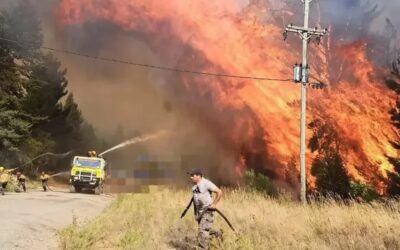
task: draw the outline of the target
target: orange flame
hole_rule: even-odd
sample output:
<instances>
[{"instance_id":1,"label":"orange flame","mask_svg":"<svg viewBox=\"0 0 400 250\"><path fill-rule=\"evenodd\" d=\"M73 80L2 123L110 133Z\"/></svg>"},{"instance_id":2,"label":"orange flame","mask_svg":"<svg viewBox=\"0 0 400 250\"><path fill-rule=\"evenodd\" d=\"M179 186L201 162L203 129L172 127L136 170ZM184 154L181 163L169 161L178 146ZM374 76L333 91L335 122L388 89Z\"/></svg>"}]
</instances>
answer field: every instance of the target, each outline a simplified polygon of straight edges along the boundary
<instances>
[{"instance_id":1,"label":"orange flame","mask_svg":"<svg viewBox=\"0 0 400 250\"><path fill-rule=\"evenodd\" d=\"M120 0L97 1L93 0L62 0L58 12L59 18L63 23L72 24L101 20L114 23L126 31L135 31L141 34L150 47L159 54L167 62L181 61L178 67L193 68L197 70L245 75L250 72L255 75L287 79L291 72L291 66L298 57L288 45L282 42L281 35L282 29L272 24L260 24L252 13L243 10L236 0L214 1L196 0L198 1ZM384 155L397 156L397 152L390 143L390 139L397 138L397 134L392 130L388 111L396 97L382 85L382 81L373 73L379 71L367 58L365 53L366 45L360 42L342 48L334 52L342 65L340 74L344 80L331 84L328 91L310 91L308 120L319 116L329 118L341 136L344 145L343 154L349 173L356 179L372 183L378 188L382 186L380 177L385 170L391 170L390 164ZM181 74L184 90L199 97L210 96L216 112L227 110L237 111L237 115L228 131L233 147L237 152L238 166L236 170L240 172L245 163L249 164L249 159L243 159L241 150L242 144L251 145L255 152L262 152L269 161L274 170L282 176L285 167L290 158L298 154L299 134L298 86L288 83L215 78L208 78ZM248 142L256 139L263 140L261 146ZM313 154L308 152L308 164ZM320 72L320 75L327 76L328 72Z\"/></svg>"}]
</instances>

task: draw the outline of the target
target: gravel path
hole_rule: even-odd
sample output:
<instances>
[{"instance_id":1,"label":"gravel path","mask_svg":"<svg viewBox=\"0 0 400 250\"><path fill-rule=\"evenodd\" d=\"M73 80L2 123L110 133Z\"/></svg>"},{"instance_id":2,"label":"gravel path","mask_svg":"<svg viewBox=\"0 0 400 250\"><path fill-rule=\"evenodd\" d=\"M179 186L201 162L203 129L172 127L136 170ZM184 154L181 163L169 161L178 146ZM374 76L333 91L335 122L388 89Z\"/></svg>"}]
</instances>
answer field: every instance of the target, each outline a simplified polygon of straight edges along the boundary
<instances>
[{"instance_id":1,"label":"gravel path","mask_svg":"<svg viewBox=\"0 0 400 250\"><path fill-rule=\"evenodd\" d=\"M66 191L43 192L41 191L30 191L26 193L8 193L4 196L0 196L0 250L27 249L39 250L46 249L59 249L57 234L57 230L71 224L74 216L80 221L91 218L101 212L113 198L113 196L105 195L81 194L70 193Z\"/></svg>"}]
</instances>

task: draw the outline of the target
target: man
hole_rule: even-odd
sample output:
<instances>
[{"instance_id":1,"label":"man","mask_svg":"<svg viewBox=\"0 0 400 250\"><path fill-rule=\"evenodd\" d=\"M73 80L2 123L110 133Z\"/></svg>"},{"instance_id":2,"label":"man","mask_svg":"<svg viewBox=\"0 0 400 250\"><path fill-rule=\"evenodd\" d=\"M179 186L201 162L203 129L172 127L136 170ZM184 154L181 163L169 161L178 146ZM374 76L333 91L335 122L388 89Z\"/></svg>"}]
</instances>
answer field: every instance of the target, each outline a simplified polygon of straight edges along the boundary
<instances>
[{"instance_id":1,"label":"man","mask_svg":"<svg viewBox=\"0 0 400 250\"><path fill-rule=\"evenodd\" d=\"M10 172L14 171L16 169L12 169L6 170L4 167L0 166L0 190L2 195L5 195L5 190L7 185L10 180Z\"/></svg>"},{"instance_id":2,"label":"man","mask_svg":"<svg viewBox=\"0 0 400 250\"><path fill-rule=\"evenodd\" d=\"M21 187L25 193L26 191L26 178L21 172L17 172L17 178L18 182L16 191L19 192L21 192Z\"/></svg>"},{"instance_id":3,"label":"man","mask_svg":"<svg viewBox=\"0 0 400 250\"><path fill-rule=\"evenodd\" d=\"M44 171L41 173L40 180L42 181L42 185L44 192L47 192L47 189L49 189L48 184L49 177Z\"/></svg>"},{"instance_id":4,"label":"man","mask_svg":"<svg viewBox=\"0 0 400 250\"><path fill-rule=\"evenodd\" d=\"M222 191L213 183L207 179L203 177L202 171L199 169L193 169L188 173L190 176L190 180L195 184L192 189L193 195L193 200L195 211L196 219L199 225L198 230L198 239L200 248L204 249L208 249L209 247L210 236L217 237L222 237L222 232L213 230L212 228L214 220L214 215L212 209L216 207L222 196ZM212 197L212 193L215 193L216 195L214 199Z\"/></svg>"},{"instance_id":5,"label":"man","mask_svg":"<svg viewBox=\"0 0 400 250\"><path fill-rule=\"evenodd\" d=\"M5 192L4 191L6 187L9 180L9 174L5 171L4 167L1 166L0 169L0 184L1 194L4 195L5 195Z\"/></svg>"}]
</instances>

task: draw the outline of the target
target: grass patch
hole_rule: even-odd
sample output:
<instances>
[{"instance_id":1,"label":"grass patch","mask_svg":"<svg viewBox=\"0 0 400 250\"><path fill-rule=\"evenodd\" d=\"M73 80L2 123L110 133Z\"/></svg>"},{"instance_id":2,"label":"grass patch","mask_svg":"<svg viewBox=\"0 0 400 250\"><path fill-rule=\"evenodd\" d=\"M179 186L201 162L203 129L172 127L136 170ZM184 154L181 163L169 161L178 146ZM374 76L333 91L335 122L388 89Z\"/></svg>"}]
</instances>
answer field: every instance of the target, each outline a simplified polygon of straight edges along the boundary
<instances>
[{"instance_id":1,"label":"grass patch","mask_svg":"<svg viewBox=\"0 0 400 250\"><path fill-rule=\"evenodd\" d=\"M217 216L215 227L224 229L224 242L213 242L213 249L392 249L400 249L400 231L397 227L400 223L400 204L395 202L391 203L373 203L363 204L353 203L345 205L330 201L316 203L306 206L293 202L268 198L258 192L250 192L242 190L225 191L220 208L232 222L238 231L238 236L234 235L220 217ZM190 193L166 189L158 192L146 194L129 194L119 195L116 199L100 216L89 222L82 224L74 223L60 232L61 243L62 249L192 249L196 244L197 225L190 210L184 219L178 219L190 197Z\"/></svg>"}]
</instances>

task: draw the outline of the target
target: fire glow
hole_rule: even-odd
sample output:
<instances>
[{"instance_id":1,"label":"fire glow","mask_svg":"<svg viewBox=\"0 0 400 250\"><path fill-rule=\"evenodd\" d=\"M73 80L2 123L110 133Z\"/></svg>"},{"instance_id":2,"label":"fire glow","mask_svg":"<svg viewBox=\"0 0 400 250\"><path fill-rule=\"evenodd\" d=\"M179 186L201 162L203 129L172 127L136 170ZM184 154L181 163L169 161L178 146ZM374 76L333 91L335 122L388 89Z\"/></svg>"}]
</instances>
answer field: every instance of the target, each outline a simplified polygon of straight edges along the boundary
<instances>
[{"instance_id":1,"label":"fire glow","mask_svg":"<svg viewBox=\"0 0 400 250\"><path fill-rule=\"evenodd\" d=\"M209 72L223 72L227 74L263 76L286 79L290 78L291 67L300 57L281 39L282 28L272 23L260 23L251 9L244 10L237 0L213 1L200 0L192 1L173 0L169 1L149 0L144 1L128 0L62 0L56 14L64 25L73 25L88 22L104 21L113 23L126 32L134 32L140 34L142 40L166 62L177 62L175 66ZM381 188L385 171L392 168L386 156L397 156L397 152L389 142L398 136L392 128L388 112L396 97L384 85L382 76L376 72L383 72L367 59L365 42L359 41L328 52L326 46L319 50L314 49L310 52L317 55L319 63L328 63L318 75L330 85L326 91L309 90L309 107L307 118L308 122L315 118L329 119L330 124L337 130L343 144L341 151L349 174L354 178ZM260 154L264 159L264 166L282 178L287 170L288 162L299 154L299 86L290 83L210 77L180 74L182 93L193 96L195 100L210 99L212 104L213 112L220 115L205 117L204 121L219 139L229 141L229 147L237 154L237 165L232 167L232 171L242 172L247 165L257 164ZM337 61L342 63L341 73L343 77L337 82L331 82L327 68L331 67L325 57L326 53L334 53ZM307 166L311 165L312 153L307 152ZM227 113L231 113L233 118L221 118ZM307 135L309 139L313 131L308 130ZM327 43L335 43L329 37Z\"/></svg>"}]
</instances>

